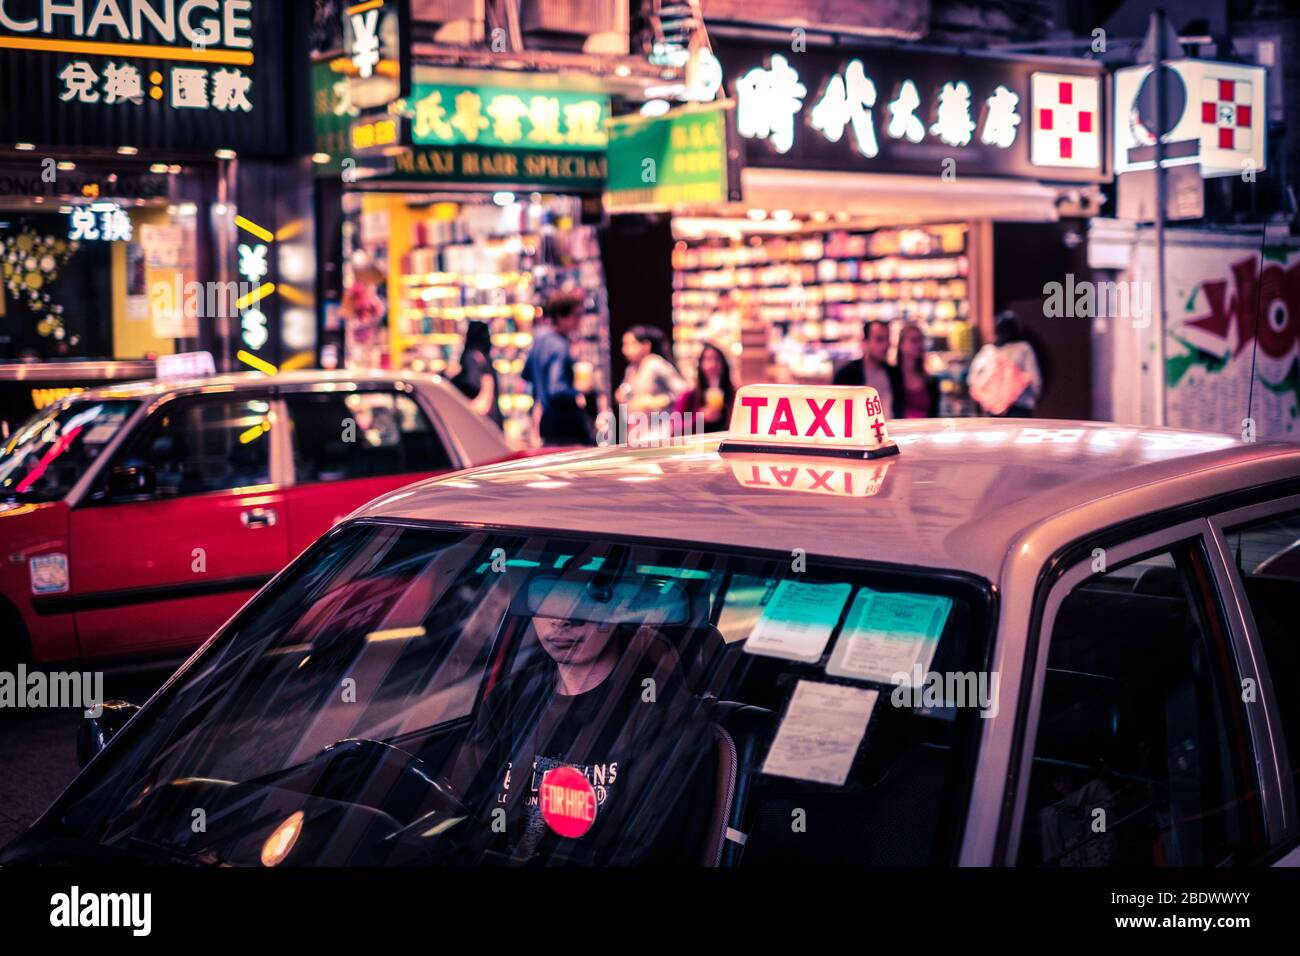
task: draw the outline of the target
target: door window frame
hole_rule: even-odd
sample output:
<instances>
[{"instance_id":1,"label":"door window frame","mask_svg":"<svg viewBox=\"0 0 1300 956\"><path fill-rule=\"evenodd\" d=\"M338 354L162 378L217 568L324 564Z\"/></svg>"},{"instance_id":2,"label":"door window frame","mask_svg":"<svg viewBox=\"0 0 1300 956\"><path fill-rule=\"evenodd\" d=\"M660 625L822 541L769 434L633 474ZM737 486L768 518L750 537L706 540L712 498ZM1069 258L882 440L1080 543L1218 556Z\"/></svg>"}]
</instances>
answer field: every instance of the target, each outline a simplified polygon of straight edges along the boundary
<instances>
[{"instance_id":1,"label":"door window frame","mask_svg":"<svg viewBox=\"0 0 1300 956\"><path fill-rule=\"evenodd\" d=\"M263 494L282 490L285 486L285 428L280 426L287 412L277 394L278 389L269 384L263 388L218 388L173 394L163 397L137 412L141 417L129 423L129 430L125 427L93 476L89 475L73 508L109 507L121 505L142 504L194 499L206 496L229 495L238 490L231 488L181 494L162 498L155 496L116 500L107 497L97 498L118 456L161 416L178 403L210 400L242 401L265 400L268 404L272 428L270 433L268 482L240 489L240 494L251 493Z\"/></svg>"},{"instance_id":2,"label":"door window frame","mask_svg":"<svg viewBox=\"0 0 1300 956\"><path fill-rule=\"evenodd\" d=\"M294 451L294 423L289 408L289 397L295 395L377 393L392 394L395 406L398 396L405 396L413 402L429 423L434 434L443 446L451 465L448 472L466 468L468 459L462 447L454 439L436 411L420 395L421 390L405 382L360 380L356 382L315 383L298 385L283 385L277 388L277 395L280 402L279 409L286 427L279 430L283 433L284 487L308 487L329 483L320 481L298 481ZM397 474L424 474L424 472L402 472ZM363 478L349 478L345 481L367 480Z\"/></svg>"},{"instance_id":3,"label":"door window frame","mask_svg":"<svg viewBox=\"0 0 1300 956\"><path fill-rule=\"evenodd\" d=\"M1292 767L1286 742L1282 739L1282 725L1263 647L1244 585L1237 570L1228 536L1230 529L1292 514L1300 514L1300 495L1291 495L1212 514L1208 519L1210 540L1220 554L1232 600L1230 607L1231 615L1243 635L1246 658L1250 663L1263 707L1248 707L1248 713L1261 727L1256 743L1256 751L1262 771L1267 764L1269 783L1277 788L1279 806L1277 832L1269 831L1270 844L1282 851L1300 849L1300 820L1297 816L1297 800Z\"/></svg>"},{"instance_id":4,"label":"door window frame","mask_svg":"<svg viewBox=\"0 0 1300 956\"><path fill-rule=\"evenodd\" d=\"M1016 867L1039 726L1047 667L1057 616L1066 597L1083 582L1106 572L1094 572L1090 541L1079 545L1087 554L1064 569L1040 598L1036 618L1037 640L1030 645L1035 656L1023 669L1020 717L1022 729L1012 753L1008 786L1015 789L1005 794L1002 838L996 864ZM1238 602L1222 549L1213 539L1213 530L1207 518L1199 517L1110 544L1103 544L1108 571L1144 556L1170 551L1186 545L1198 549L1206 564L1217 605L1206 610L1218 614L1229 639L1238 682L1253 676L1257 687L1263 687L1240 615L1229 610ZM1265 750L1261 745L1268 740L1267 729L1249 707L1243 709L1255 756L1246 763L1254 768L1254 784L1259 792L1265 839L1274 846L1286 820L1276 777L1277 767L1268 761L1271 745ZM1228 694L1230 700L1240 699L1234 694Z\"/></svg>"}]
</instances>

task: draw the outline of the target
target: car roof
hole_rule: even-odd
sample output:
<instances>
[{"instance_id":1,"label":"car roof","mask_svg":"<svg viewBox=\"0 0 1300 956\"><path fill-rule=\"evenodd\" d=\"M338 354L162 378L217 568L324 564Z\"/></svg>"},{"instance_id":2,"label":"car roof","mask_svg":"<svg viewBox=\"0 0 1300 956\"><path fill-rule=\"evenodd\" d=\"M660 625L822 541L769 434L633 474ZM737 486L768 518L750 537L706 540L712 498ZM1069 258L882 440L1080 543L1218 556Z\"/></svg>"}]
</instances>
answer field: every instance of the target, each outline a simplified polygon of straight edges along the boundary
<instances>
[{"instance_id":1,"label":"car roof","mask_svg":"<svg viewBox=\"0 0 1300 956\"><path fill-rule=\"evenodd\" d=\"M312 370L281 371L272 376L257 372L233 373L191 378L138 381L115 383L94 387L71 397L76 398L149 398L194 391L253 388L264 388L270 385L280 386L309 385L336 383L413 382L425 384L445 385L444 379L435 374L419 374L386 370Z\"/></svg>"},{"instance_id":2,"label":"car roof","mask_svg":"<svg viewBox=\"0 0 1300 956\"><path fill-rule=\"evenodd\" d=\"M424 481L383 496L354 513L353 518L400 519L645 538L829 556L907 566L964 571L996 582L1012 551L1041 563L1058 547L1093 531L1182 503L1300 476L1300 446L1277 442L1245 442L1227 435L1092 422L1001 419L960 419L892 423L889 434L900 447L900 455L851 465L879 475L879 491L863 497L838 496L780 487L772 469L826 470L849 467L845 459L799 454L719 454L720 435L692 437L675 446L655 448L612 447L531 458ZM742 484L756 466L768 479L768 488Z\"/></svg>"}]
</instances>

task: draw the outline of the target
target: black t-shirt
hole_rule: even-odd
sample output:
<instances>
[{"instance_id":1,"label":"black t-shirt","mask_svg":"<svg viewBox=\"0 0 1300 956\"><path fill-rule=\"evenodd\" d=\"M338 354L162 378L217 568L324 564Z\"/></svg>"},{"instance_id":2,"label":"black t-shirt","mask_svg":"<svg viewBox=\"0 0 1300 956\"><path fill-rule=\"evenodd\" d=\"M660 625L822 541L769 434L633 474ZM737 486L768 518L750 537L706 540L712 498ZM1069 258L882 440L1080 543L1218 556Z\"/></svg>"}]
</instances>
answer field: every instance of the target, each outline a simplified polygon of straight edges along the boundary
<instances>
[{"instance_id":1,"label":"black t-shirt","mask_svg":"<svg viewBox=\"0 0 1300 956\"><path fill-rule=\"evenodd\" d=\"M489 356L477 349L466 348L461 355L461 369L451 382L471 401L477 398L482 389L482 378L487 375L492 379L494 400L487 416L501 426L503 417L497 400L500 396L498 376Z\"/></svg>"},{"instance_id":2,"label":"black t-shirt","mask_svg":"<svg viewBox=\"0 0 1300 956\"><path fill-rule=\"evenodd\" d=\"M698 864L702 858L716 794L712 729L700 705L675 678L647 666L619 666L600 686L577 696L557 692L555 666L543 663L512 675L490 693L470 733L471 751L484 755L472 783L470 826L499 858L534 865L587 865ZM544 773L561 766L575 767L587 780L595 794L596 814L590 828L580 837L561 837L546 823L538 800ZM653 700L642 682L648 677L655 678Z\"/></svg>"}]
</instances>

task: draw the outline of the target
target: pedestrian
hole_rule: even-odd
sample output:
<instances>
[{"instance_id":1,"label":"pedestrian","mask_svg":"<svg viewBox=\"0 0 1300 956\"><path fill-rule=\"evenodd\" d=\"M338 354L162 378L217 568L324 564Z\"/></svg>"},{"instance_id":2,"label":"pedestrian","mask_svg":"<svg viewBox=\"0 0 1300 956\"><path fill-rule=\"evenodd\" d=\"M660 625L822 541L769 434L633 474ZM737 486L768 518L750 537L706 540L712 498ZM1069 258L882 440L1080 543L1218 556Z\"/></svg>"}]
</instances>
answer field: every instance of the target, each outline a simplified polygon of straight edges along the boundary
<instances>
[{"instance_id":1,"label":"pedestrian","mask_svg":"<svg viewBox=\"0 0 1300 956\"><path fill-rule=\"evenodd\" d=\"M730 366L724 353L719 347L711 343L704 343L699 354L695 385L680 395L674 407L675 412L702 416L704 432L724 431L729 428L735 393Z\"/></svg>"},{"instance_id":2,"label":"pedestrian","mask_svg":"<svg viewBox=\"0 0 1300 956\"><path fill-rule=\"evenodd\" d=\"M476 412L488 418L501 427L503 423L503 416L497 400L499 393L499 380L491 358L491 338L488 325L480 320L471 320L468 325L458 371L451 381L467 398Z\"/></svg>"},{"instance_id":3,"label":"pedestrian","mask_svg":"<svg viewBox=\"0 0 1300 956\"><path fill-rule=\"evenodd\" d=\"M938 381L925 370L925 336L919 326L909 323L900 332L897 349L897 366L902 388L895 395L893 414L895 418L930 418L939 416L939 392Z\"/></svg>"},{"instance_id":4,"label":"pedestrian","mask_svg":"<svg viewBox=\"0 0 1300 956\"><path fill-rule=\"evenodd\" d=\"M882 408L895 409L895 395L903 391L897 368L888 362L888 353L890 345L890 331L888 323L882 320L868 320L863 327L864 344L862 357L849 362L837 371L833 377L831 384L845 386L870 386L876 390L880 398Z\"/></svg>"},{"instance_id":5,"label":"pedestrian","mask_svg":"<svg viewBox=\"0 0 1300 956\"><path fill-rule=\"evenodd\" d=\"M575 335L585 308L584 296L573 290L561 290L552 294L545 306L543 320L534 328L534 340L522 372L523 379L530 385L534 401L534 417L542 445L594 445L594 436L590 421L585 413L585 397L575 389L571 338Z\"/></svg>"},{"instance_id":6,"label":"pedestrian","mask_svg":"<svg viewBox=\"0 0 1300 956\"><path fill-rule=\"evenodd\" d=\"M1021 324L1014 312L1007 310L998 315L995 326L995 342L982 347L971 363L967 380L970 393L987 415L999 417L1031 417L1042 389L1042 380L1033 347L1025 340Z\"/></svg>"},{"instance_id":7,"label":"pedestrian","mask_svg":"<svg viewBox=\"0 0 1300 956\"><path fill-rule=\"evenodd\" d=\"M639 325L628 330L623 336L622 350L627 363L624 380L617 393L617 400L633 412L651 412L671 409L677 397L688 388L680 373L666 355L665 339L661 330L653 326Z\"/></svg>"}]
</instances>

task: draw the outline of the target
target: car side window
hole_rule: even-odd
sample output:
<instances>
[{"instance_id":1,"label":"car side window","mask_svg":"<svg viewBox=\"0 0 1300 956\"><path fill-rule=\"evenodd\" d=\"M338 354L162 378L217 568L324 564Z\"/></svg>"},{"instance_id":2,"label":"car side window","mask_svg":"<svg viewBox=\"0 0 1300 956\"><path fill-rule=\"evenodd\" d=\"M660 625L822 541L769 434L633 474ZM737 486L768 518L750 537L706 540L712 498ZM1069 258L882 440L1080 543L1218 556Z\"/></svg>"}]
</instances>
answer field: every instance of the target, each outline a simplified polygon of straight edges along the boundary
<instances>
[{"instance_id":1,"label":"car side window","mask_svg":"<svg viewBox=\"0 0 1300 956\"><path fill-rule=\"evenodd\" d=\"M225 394L173 400L157 411L114 462L114 466L144 466L153 471L155 482L154 498L168 498L270 483L270 454L272 422L268 397L236 397Z\"/></svg>"},{"instance_id":2,"label":"car side window","mask_svg":"<svg viewBox=\"0 0 1300 956\"><path fill-rule=\"evenodd\" d=\"M302 393L286 395L293 432L295 471L297 482L333 481L400 474L445 471L453 467L450 457L428 417L411 396L387 391L342 393Z\"/></svg>"},{"instance_id":3,"label":"car side window","mask_svg":"<svg viewBox=\"0 0 1300 956\"><path fill-rule=\"evenodd\" d=\"M1209 567L1200 550L1186 544L1090 577L1073 589L1061 604L1052 629L1019 850L1020 866L1205 866L1249 862L1264 846L1262 815L1251 756L1252 746L1237 684L1230 640L1214 591Z\"/></svg>"},{"instance_id":4,"label":"car side window","mask_svg":"<svg viewBox=\"0 0 1300 956\"><path fill-rule=\"evenodd\" d=\"M1292 769L1300 767L1300 630L1296 624L1296 596L1300 587L1300 511L1227 530L1225 537L1238 571L1262 647Z\"/></svg>"}]
</instances>

